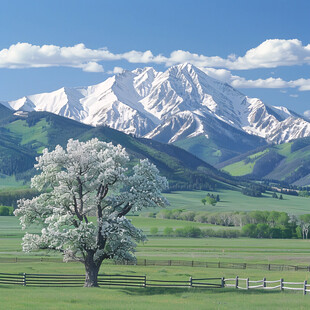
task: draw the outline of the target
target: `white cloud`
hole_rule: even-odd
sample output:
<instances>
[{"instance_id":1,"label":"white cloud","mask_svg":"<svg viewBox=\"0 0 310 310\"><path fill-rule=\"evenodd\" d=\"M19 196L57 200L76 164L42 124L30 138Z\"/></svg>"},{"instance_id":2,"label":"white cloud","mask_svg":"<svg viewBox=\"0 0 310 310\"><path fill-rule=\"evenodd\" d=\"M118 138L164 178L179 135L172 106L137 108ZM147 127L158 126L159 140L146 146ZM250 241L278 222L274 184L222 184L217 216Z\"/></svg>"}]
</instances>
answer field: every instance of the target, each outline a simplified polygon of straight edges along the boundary
<instances>
[{"instance_id":1,"label":"white cloud","mask_svg":"<svg viewBox=\"0 0 310 310\"><path fill-rule=\"evenodd\" d=\"M162 55L155 55L149 50L143 52L134 50L119 54L111 53L107 48L99 49L92 49L86 48L84 44L80 43L71 47L61 47L53 45L47 45L39 46L26 43L19 43L12 45L7 49L0 50L0 67L7 68L16 68L39 67L60 66L79 67L83 68L84 64L105 61L126 60L131 63L151 63L164 64L168 66L181 63L188 62L200 67L208 67L239 70L244 70L258 68L274 68L280 66L288 66L306 64L310 64L310 44L303 46L301 41L296 39L290 40L284 40L274 39L265 41L258 46L247 51L244 56L238 57L234 54L230 54L226 59L218 56L208 56L200 54L192 53L188 51L178 50L172 52L168 58Z\"/></svg>"},{"instance_id":2,"label":"white cloud","mask_svg":"<svg viewBox=\"0 0 310 310\"><path fill-rule=\"evenodd\" d=\"M180 50L172 52L166 62L167 65L171 65L182 62L189 62L197 66L204 67L220 67L232 70L245 70L259 68L275 68L281 66L289 66L305 64L310 64L310 44L303 46L301 41L296 39L286 40L273 39L271 40L266 40L258 46L247 51L244 56L238 57L233 54L228 56L227 59L216 56L208 57L210 56L200 55Z\"/></svg>"},{"instance_id":3,"label":"white cloud","mask_svg":"<svg viewBox=\"0 0 310 310\"><path fill-rule=\"evenodd\" d=\"M310 79L306 79L302 78L294 81L286 81L280 78L270 77L266 79L260 79L248 80L242 77L232 74L229 70L247 70L257 68L274 68L280 66L289 66L306 64L310 64L310 44L303 46L301 41L296 39L290 40L284 40L274 39L265 41L258 46L247 51L244 56L239 57L235 54L231 54L224 58L217 56L208 56L187 51L179 50L174 51L167 57L160 54L155 55L149 50L143 52L134 50L123 53L115 54L111 52L106 48L94 49L89 49L82 43L69 47L62 47L54 45L44 45L40 46L27 43L19 43L12 45L7 49L0 50L0 68L32 68L60 66L79 68L87 72L104 72L103 66L99 62L125 60L131 63L156 64L163 64L167 66L188 62L199 67L211 76L229 83L233 86L239 88L297 88L301 91L310 91ZM115 67L110 73L119 73L124 70L119 67Z\"/></svg>"},{"instance_id":4,"label":"white cloud","mask_svg":"<svg viewBox=\"0 0 310 310\"><path fill-rule=\"evenodd\" d=\"M84 44L80 44L70 47L61 47L53 45L44 45L42 46L32 45L28 43L19 43L12 45L7 49L2 49L0 52L0 68L27 68L40 67L63 66L81 68L86 71L97 72L102 72L103 67L96 62L101 61L109 61L121 59L121 55L116 55L111 53L107 50L102 49L94 50L86 48Z\"/></svg>"},{"instance_id":5,"label":"white cloud","mask_svg":"<svg viewBox=\"0 0 310 310\"><path fill-rule=\"evenodd\" d=\"M277 88L298 88L299 91L306 91L310 90L310 79L301 79L289 81L286 81L280 78L270 77L266 79L262 79L248 80L242 77L233 74L228 70L224 69L204 68L199 68L203 71L212 77L232 85L233 87L240 88L268 88L272 89ZM286 90L279 90L283 93L286 93Z\"/></svg>"},{"instance_id":6,"label":"white cloud","mask_svg":"<svg viewBox=\"0 0 310 310\"><path fill-rule=\"evenodd\" d=\"M125 70L121 67L114 67L114 69L107 72L109 74L119 74L123 72Z\"/></svg>"},{"instance_id":7,"label":"white cloud","mask_svg":"<svg viewBox=\"0 0 310 310\"><path fill-rule=\"evenodd\" d=\"M304 112L304 116L310 119L310 110L308 110Z\"/></svg>"},{"instance_id":8,"label":"white cloud","mask_svg":"<svg viewBox=\"0 0 310 310\"><path fill-rule=\"evenodd\" d=\"M300 96L296 94L290 94L289 96L293 98L298 98Z\"/></svg>"},{"instance_id":9,"label":"white cloud","mask_svg":"<svg viewBox=\"0 0 310 310\"><path fill-rule=\"evenodd\" d=\"M310 64L310 44L303 46L301 41L296 39L290 40L284 40L274 39L272 40L267 40L260 44L258 47L250 49L243 57L239 57L233 62L227 65L229 69L236 69L240 70L244 69L265 68L275 68L281 66L289 66L303 64Z\"/></svg>"},{"instance_id":10,"label":"white cloud","mask_svg":"<svg viewBox=\"0 0 310 310\"><path fill-rule=\"evenodd\" d=\"M83 71L88 72L104 72L104 70L102 66L102 65L99 64L95 62L90 62L86 64L84 64L81 66L83 70Z\"/></svg>"}]
</instances>

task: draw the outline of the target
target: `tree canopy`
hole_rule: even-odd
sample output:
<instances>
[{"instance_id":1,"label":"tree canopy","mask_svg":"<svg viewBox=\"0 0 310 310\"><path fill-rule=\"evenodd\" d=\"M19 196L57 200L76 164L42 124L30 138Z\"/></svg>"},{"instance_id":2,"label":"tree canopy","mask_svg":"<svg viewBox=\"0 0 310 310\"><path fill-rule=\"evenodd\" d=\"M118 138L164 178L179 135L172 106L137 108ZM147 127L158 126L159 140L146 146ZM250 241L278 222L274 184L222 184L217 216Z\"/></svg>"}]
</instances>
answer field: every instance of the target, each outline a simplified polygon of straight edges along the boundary
<instances>
[{"instance_id":1,"label":"tree canopy","mask_svg":"<svg viewBox=\"0 0 310 310\"><path fill-rule=\"evenodd\" d=\"M46 148L38 159L35 168L42 172L31 179L31 186L43 193L32 199L20 199L14 215L19 216L23 229L27 229L31 224L40 225L42 229L40 234L32 234L26 233L23 239L23 251L29 251L44 249L59 251L63 253L65 261L76 260L84 263L86 272L85 286L97 286L97 276L103 259L110 259L131 261L136 259L134 254L136 243L147 239L142 231L134 227L125 215L148 207L165 206L167 202L160 192L168 186L166 178L160 176L156 167L147 160L142 160L129 171L126 167L129 163L129 158L124 148L94 139L84 142L70 139L65 150L59 145L50 153Z\"/></svg>"}]
</instances>

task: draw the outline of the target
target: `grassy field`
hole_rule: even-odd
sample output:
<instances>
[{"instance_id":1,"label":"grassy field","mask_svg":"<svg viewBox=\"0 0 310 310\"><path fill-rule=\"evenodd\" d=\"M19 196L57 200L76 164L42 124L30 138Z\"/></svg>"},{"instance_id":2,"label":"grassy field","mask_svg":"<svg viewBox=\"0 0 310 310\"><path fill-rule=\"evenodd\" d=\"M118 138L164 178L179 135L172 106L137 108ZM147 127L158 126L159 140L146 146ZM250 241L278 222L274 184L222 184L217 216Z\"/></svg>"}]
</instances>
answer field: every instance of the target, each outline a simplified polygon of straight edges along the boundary
<instances>
[{"instance_id":1,"label":"grassy field","mask_svg":"<svg viewBox=\"0 0 310 310\"><path fill-rule=\"evenodd\" d=\"M183 288L108 288L104 287L92 289L78 288L41 288L0 285L1 309L70 309L186 309L250 309L308 309L310 302L309 296L302 296L302 292L258 291L237 291L233 289L210 289L206 290ZM198 260L211 261L250 262L297 264L309 264L310 242L301 240L230 239L218 239L214 238L202 239L176 238L161 238L151 238L147 243L138 245L137 252L137 258ZM103 264L100 272L108 274L121 274L144 275L151 279L172 280L188 280L190 276L198 278L203 277L249 277L253 280L259 280L265 276L269 280L276 280L283 278L289 281L303 281L309 278L309 273L305 272L285 271L274 271L207 268L148 266L123 266L107 264ZM17 262L19 263L0 263L0 272L19 273L48 273L71 274L84 274L84 266L78 263ZM35 255L42 255L42 253L25 254L21 252L21 238L23 233L15 217L0 217L0 257L6 256L27 257ZM133 223L141 228L150 227L155 223L169 223L169 226L180 225L180 221L147 219L139 217L133 217Z\"/></svg>"},{"instance_id":2,"label":"grassy field","mask_svg":"<svg viewBox=\"0 0 310 310\"><path fill-rule=\"evenodd\" d=\"M302 197L287 195L283 195L283 200L276 199L272 198L272 193L270 192L265 193L262 197L257 198L243 195L239 191L225 190L210 192L215 195L220 194L220 201L214 206L208 205L204 206L200 200L205 197L208 192L204 191L174 192L165 195L171 205L167 208L172 209L177 208L189 210L200 211L220 212L241 211L266 210L269 211L279 211L297 215L302 214L310 213L310 199Z\"/></svg>"},{"instance_id":3,"label":"grassy field","mask_svg":"<svg viewBox=\"0 0 310 310\"><path fill-rule=\"evenodd\" d=\"M228 227L216 225L188 221L168 219L145 218L143 217L129 216L128 218L130 218L135 226L140 228L147 234L149 234L152 227L154 227L158 228L158 233L162 235L162 233L166 227L170 227L174 229L187 227L185 226L197 227L201 229L208 229L210 228L214 230L221 230L225 229L229 230L233 229L234 230L238 230L241 228L237 227Z\"/></svg>"},{"instance_id":4,"label":"grassy field","mask_svg":"<svg viewBox=\"0 0 310 310\"><path fill-rule=\"evenodd\" d=\"M310 304L310 296L303 296L301 292L260 291L256 290L245 291L230 289L211 289L205 290L184 288L108 288L104 287L91 289L79 288L41 288L0 285L1 309L73 309L77 310L82 309L189 309L308 309ZM146 243L138 245L136 256L141 259L163 259L245 263L263 263L293 265L309 265L310 241L302 240L251 239L245 238L234 239L204 238L199 239L181 238L150 237ZM284 211L298 214L309 213L309 199L284 195L284 201L273 199L268 193L262 198L255 198L244 196L237 192L231 191L215 192L220 195L221 200L216 207L202 206L201 199L208 193L201 191L194 192L178 192L166 195L172 205L168 208L181 208L197 211L232 211L271 210ZM270 271L250 269L232 269L154 266L126 266L103 264L100 273L119 274L146 275L149 279L174 280L187 280L190 276L195 277L248 277L252 280L259 280L265 277L269 280L276 280L283 278L287 281L310 281L308 271ZM59 254L38 252L29 254L22 253L21 240L23 233L16 217L0 217L0 257L29 257L45 255L62 258ZM0 272L19 273L39 273L84 274L84 266L79 263L64 263L60 262L34 262L0 263ZM157 227L161 233L165 227L179 228L187 226L196 226L202 228L214 228L213 225L173 220L166 220L131 216L133 224L142 229L148 234L151 227Z\"/></svg>"},{"instance_id":5,"label":"grassy field","mask_svg":"<svg viewBox=\"0 0 310 310\"><path fill-rule=\"evenodd\" d=\"M178 309L275 309L308 309L310 303L309 296L303 296L301 292L259 291L245 291L230 289L209 289L205 290L184 288L100 288L89 289L81 288L41 288L1 286L1 308L6 309L12 309L16 310L23 309L80 309ZM101 272L117 274L128 274L145 275L153 279L166 279L187 280L189 276L198 277L214 277L223 276L227 278L236 276L238 272L229 270L192 268L193 269L172 267L171 268L126 266L103 266ZM83 273L83 268L76 264L60 264L56 270L60 273ZM308 275L303 273L292 272L285 274L286 279L292 281L303 281ZM283 273L269 272L266 279L275 280L283 277ZM261 272L251 271L251 280L260 279L264 276ZM33 265L32 272L39 270L50 270L41 265ZM238 271L239 277L246 277L250 274ZM25 266L18 265L17 270L25 270Z\"/></svg>"},{"instance_id":6,"label":"grassy field","mask_svg":"<svg viewBox=\"0 0 310 310\"><path fill-rule=\"evenodd\" d=\"M309 265L310 247L310 240L282 239L253 239L245 238L233 239L211 238L178 238L156 237L150 237L146 243L138 245L136 254L138 258L157 259L175 259L219 262L266 263L292 265ZM39 252L28 254L23 253L21 245L23 233L19 225L18 219L14 217L0 217L0 257L29 257L47 255L60 257L59 254ZM133 224L140 228L148 231L152 224L156 224L158 228L167 226L172 227L183 227L181 225L188 225L188 222L184 221L153 219L147 219L139 217L133 217ZM194 224L211 226L212 225L195 223L190 222L190 224Z\"/></svg>"}]
</instances>

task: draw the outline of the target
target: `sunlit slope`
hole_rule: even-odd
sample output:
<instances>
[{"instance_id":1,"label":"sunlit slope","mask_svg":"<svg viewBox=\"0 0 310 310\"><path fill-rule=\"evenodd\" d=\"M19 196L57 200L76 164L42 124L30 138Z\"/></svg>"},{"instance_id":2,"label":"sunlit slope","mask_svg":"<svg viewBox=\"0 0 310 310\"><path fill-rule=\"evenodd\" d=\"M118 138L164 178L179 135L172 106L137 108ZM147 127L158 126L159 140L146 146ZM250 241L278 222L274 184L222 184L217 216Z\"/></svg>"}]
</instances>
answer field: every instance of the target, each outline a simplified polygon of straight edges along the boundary
<instances>
[{"instance_id":1,"label":"sunlit slope","mask_svg":"<svg viewBox=\"0 0 310 310\"><path fill-rule=\"evenodd\" d=\"M3 174L10 175L26 171L32 167L36 157L40 154L45 147L53 150L57 144L64 146L70 138L77 139L84 141L96 137L104 141L122 145L128 152L134 161L136 161L141 158L149 158L170 181L172 188L177 184L185 189L189 189L188 185L192 186L209 188L221 187L223 183L234 183L233 179L191 154L175 146L166 144L151 140L138 138L107 127L94 127L87 125L47 112L30 112L27 117L12 116L0 122L0 129L2 132L0 139L0 147L3 146L0 156L4 157L7 156L11 157L14 149L14 157L20 156L21 160L15 165L9 165L10 169L4 170L5 160L0 168Z\"/></svg>"},{"instance_id":2,"label":"sunlit slope","mask_svg":"<svg viewBox=\"0 0 310 310\"><path fill-rule=\"evenodd\" d=\"M234 159L221 164L220 168L234 176L249 176L255 178L260 178L281 181L297 185L310 185L310 138L303 138L291 142L278 145L274 145L259 149L253 152L234 158Z\"/></svg>"}]
</instances>

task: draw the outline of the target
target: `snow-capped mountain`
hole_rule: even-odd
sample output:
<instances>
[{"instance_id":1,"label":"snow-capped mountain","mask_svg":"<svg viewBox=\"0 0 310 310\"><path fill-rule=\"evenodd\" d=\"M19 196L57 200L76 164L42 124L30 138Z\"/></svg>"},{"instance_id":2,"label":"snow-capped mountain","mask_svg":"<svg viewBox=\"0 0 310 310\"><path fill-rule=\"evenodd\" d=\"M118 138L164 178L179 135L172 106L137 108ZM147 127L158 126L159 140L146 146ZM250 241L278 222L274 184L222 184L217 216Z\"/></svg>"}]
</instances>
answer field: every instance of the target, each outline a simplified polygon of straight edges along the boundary
<instances>
[{"instance_id":1,"label":"snow-capped mountain","mask_svg":"<svg viewBox=\"0 0 310 310\"><path fill-rule=\"evenodd\" d=\"M271 143L280 143L310 135L310 123L300 116L283 107L268 106L258 99L247 97L226 83L217 80L190 64L181 64L170 68L164 72L158 72L149 67L132 71L127 71L109 78L103 82L94 86L73 88L62 88L57 91L29 96L13 101L2 103L14 110L37 111L47 111L95 126L105 125L121 131L165 142L172 143L201 136L208 138L212 135L218 134L232 139L236 138L236 131L243 139L250 139L254 136L260 137Z\"/></svg>"}]
</instances>

